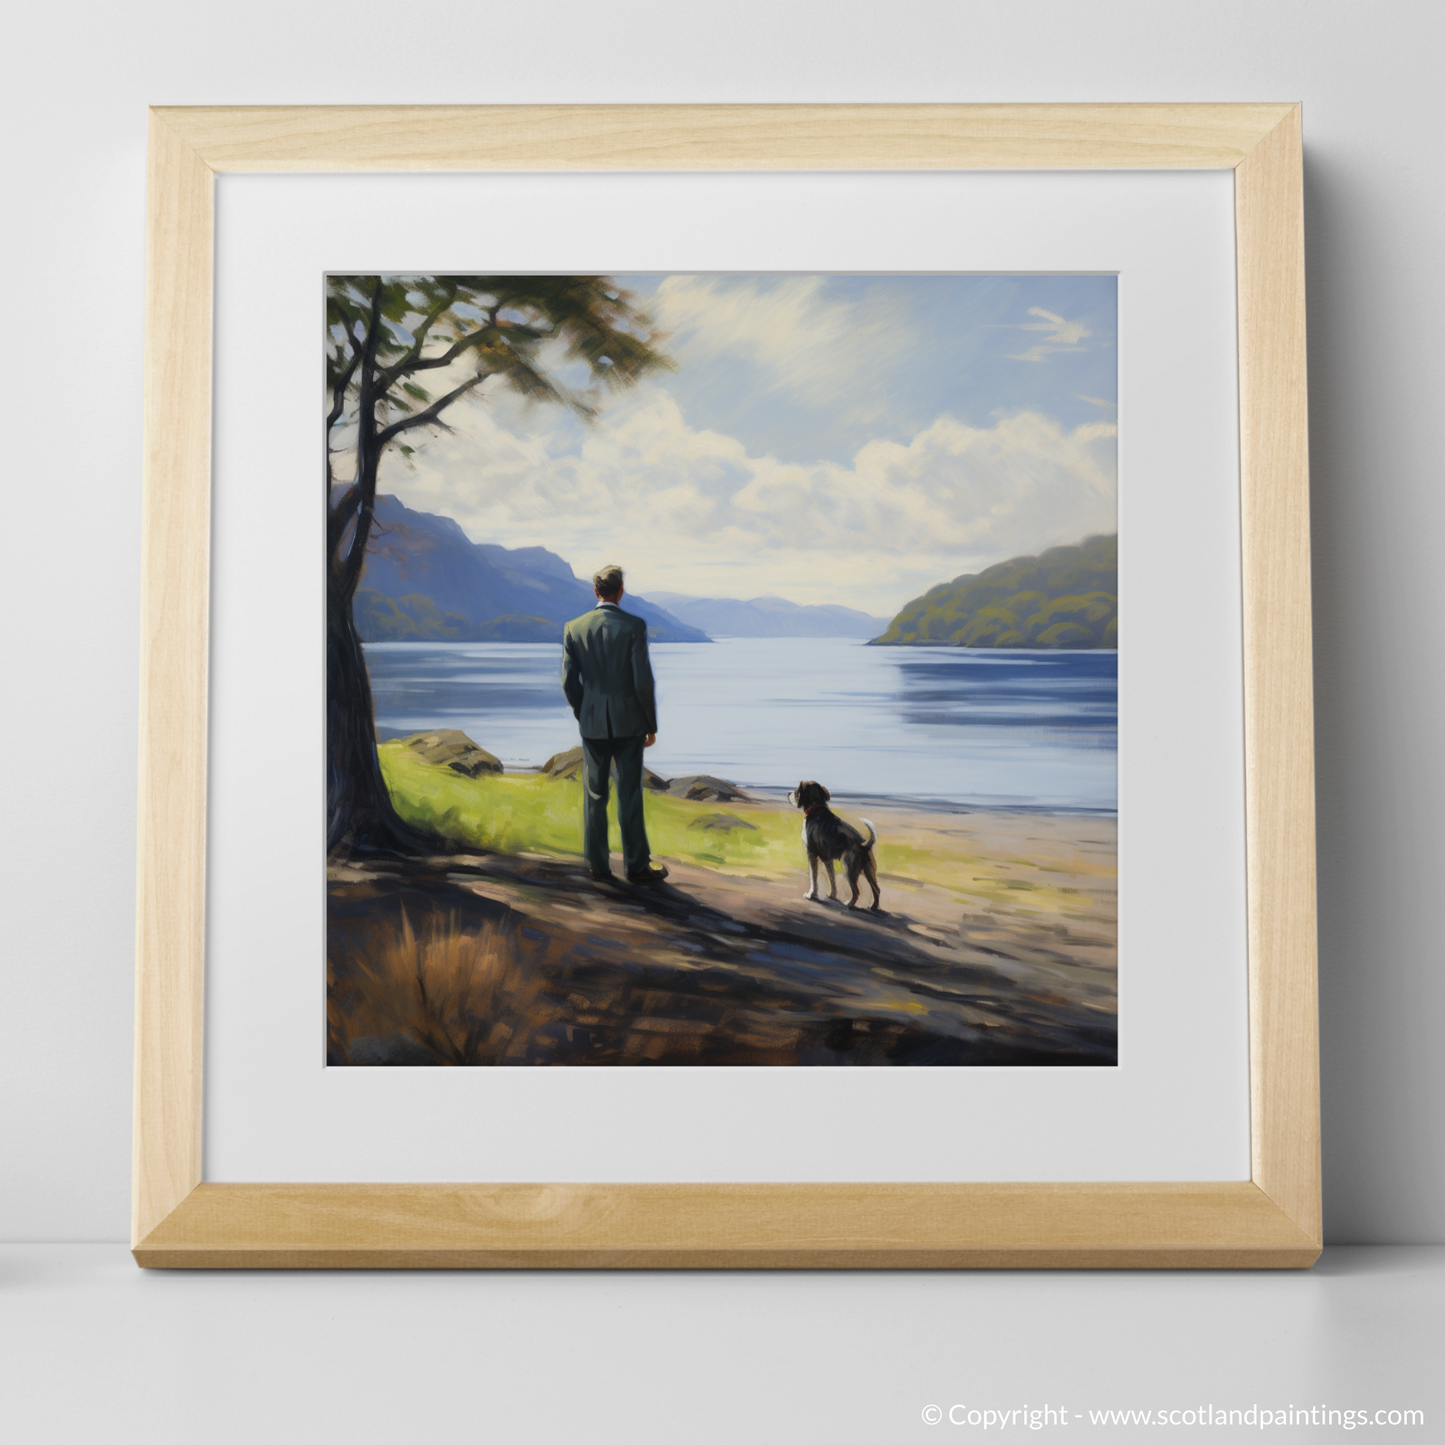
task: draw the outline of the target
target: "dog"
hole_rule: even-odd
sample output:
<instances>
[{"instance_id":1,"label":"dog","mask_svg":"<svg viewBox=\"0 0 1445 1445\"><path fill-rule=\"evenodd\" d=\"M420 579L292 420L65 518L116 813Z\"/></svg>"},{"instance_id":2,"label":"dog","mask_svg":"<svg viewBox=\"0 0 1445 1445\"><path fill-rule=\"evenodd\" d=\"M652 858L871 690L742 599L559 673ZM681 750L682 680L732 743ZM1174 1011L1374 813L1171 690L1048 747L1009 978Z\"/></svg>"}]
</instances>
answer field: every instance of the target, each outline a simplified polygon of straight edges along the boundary
<instances>
[{"instance_id":1,"label":"dog","mask_svg":"<svg viewBox=\"0 0 1445 1445\"><path fill-rule=\"evenodd\" d=\"M866 877L874 898L869 911L880 912L880 892L873 849L878 837L873 825L868 819L862 819L870 832L867 840L854 828L843 821L828 808L830 792L817 781L803 781L788 795L789 803L805 812L805 820L802 836L809 862L810 888L804 896L807 901L817 901L818 865L821 860L827 868L830 886L830 900L837 901L838 895L834 863L839 860L843 861L852 895L846 907L856 910L860 894L859 877Z\"/></svg>"}]
</instances>

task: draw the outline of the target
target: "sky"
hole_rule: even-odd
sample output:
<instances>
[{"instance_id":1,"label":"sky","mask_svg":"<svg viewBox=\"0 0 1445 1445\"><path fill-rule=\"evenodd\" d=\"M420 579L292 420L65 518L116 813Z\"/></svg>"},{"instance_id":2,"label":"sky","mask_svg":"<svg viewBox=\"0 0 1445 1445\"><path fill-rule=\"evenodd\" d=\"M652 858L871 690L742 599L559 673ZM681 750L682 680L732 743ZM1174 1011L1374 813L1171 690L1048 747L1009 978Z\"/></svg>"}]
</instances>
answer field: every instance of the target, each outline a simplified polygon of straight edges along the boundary
<instances>
[{"instance_id":1,"label":"sky","mask_svg":"<svg viewBox=\"0 0 1445 1445\"><path fill-rule=\"evenodd\" d=\"M450 433L409 434L414 456L386 455L379 485L412 508L452 515L475 541L550 548L585 578L607 562L623 566L629 588L722 597L780 596L799 603L838 603L886 617L930 587L992 563L1116 529L1116 278L1111 275L681 275L616 276L651 319L677 369L601 397L601 412L590 424L556 405L529 404L491 384L446 412Z\"/></svg>"}]
</instances>

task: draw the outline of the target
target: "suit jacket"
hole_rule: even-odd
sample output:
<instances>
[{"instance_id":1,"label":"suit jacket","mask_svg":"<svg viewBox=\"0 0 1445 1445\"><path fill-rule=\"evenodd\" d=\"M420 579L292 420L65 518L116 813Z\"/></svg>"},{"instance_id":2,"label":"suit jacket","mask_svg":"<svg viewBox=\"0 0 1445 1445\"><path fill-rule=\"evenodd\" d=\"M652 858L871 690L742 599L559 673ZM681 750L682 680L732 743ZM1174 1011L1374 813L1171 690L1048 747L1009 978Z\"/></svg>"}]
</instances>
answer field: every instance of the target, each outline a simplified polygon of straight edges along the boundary
<instances>
[{"instance_id":1,"label":"suit jacket","mask_svg":"<svg viewBox=\"0 0 1445 1445\"><path fill-rule=\"evenodd\" d=\"M657 732L654 680L649 657L646 621L613 605L602 605L566 624L564 631L563 690L585 738L633 737Z\"/></svg>"}]
</instances>

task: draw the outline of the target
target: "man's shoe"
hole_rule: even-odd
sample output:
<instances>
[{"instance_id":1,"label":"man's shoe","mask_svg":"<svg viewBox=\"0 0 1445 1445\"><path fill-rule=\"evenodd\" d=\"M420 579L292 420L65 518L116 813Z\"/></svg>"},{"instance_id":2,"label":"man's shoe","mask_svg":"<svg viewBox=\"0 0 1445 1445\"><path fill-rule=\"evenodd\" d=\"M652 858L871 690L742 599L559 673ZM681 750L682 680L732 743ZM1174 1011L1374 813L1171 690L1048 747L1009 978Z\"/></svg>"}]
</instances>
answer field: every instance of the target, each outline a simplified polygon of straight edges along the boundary
<instances>
[{"instance_id":1,"label":"man's shoe","mask_svg":"<svg viewBox=\"0 0 1445 1445\"><path fill-rule=\"evenodd\" d=\"M589 876L593 881L601 883L615 883L617 880L615 875L609 870L603 871L593 870L589 870Z\"/></svg>"},{"instance_id":2,"label":"man's shoe","mask_svg":"<svg viewBox=\"0 0 1445 1445\"><path fill-rule=\"evenodd\" d=\"M665 867L649 865L647 868L627 874L628 882L634 885L647 885L659 883L668 876L668 871Z\"/></svg>"}]
</instances>

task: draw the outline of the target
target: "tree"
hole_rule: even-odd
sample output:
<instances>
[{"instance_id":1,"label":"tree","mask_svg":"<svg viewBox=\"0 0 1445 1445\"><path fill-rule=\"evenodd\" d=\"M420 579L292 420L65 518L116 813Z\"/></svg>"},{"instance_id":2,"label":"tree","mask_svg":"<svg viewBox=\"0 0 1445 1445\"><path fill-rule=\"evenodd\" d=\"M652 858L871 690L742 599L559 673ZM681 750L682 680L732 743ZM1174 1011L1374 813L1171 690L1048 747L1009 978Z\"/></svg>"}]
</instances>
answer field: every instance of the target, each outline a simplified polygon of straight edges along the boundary
<instances>
[{"instance_id":1,"label":"tree","mask_svg":"<svg viewBox=\"0 0 1445 1445\"><path fill-rule=\"evenodd\" d=\"M401 821L391 805L376 752L372 694L352 606L373 528L379 463L389 448L410 455L402 437L422 429L449 430L442 414L468 396L484 399L488 390L504 386L536 401L564 404L586 418L595 414L597 390L631 385L650 371L673 365L657 346L649 318L634 306L631 296L603 276L372 275L328 277L326 462L327 524L327 851L353 855L429 852L437 842ZM554 375L561 366L581 363L591 384L581 392L564 388ZM338 483L336 459L351 455L351 480Z\"/></svg>"}]
</instances>

